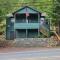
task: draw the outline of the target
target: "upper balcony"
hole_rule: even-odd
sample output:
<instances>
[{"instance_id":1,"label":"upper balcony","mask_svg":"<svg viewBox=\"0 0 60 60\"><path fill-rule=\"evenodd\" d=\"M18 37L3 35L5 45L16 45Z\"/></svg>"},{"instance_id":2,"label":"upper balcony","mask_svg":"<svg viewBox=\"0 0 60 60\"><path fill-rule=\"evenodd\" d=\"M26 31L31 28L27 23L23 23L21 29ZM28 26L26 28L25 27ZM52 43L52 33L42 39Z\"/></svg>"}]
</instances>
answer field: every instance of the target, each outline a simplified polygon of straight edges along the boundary
<instances>
[{"instance_id":1,"label":"upper balcony","mask_svg":"<svg viewBox=\"0 0 60 60\"><path fill-rule=\"evenodd\" d=\"M26 14L18 14L14 17L16 17L15 22L14 28L17 29L38 29L39 27L38 18L38 14L29 14L29 16L26 16Z\"/></svg>"}]
</instances>

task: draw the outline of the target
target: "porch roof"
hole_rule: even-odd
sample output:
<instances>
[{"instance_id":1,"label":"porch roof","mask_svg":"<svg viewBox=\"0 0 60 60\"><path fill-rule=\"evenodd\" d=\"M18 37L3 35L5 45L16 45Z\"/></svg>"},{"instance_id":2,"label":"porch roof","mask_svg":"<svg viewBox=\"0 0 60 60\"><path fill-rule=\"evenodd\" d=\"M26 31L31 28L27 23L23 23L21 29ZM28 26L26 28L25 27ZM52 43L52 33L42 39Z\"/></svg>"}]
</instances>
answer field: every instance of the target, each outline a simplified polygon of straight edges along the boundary
<instances>
[{"instance_id":1,"label":"porch roof","mask_svg":"<svg viewBox=\"0 0 60 60\"><path fill-rule=\"evenodd\" d=\"M27 6L23 7L13 13L13 16L14 14L18 14L19 13L20 14L26 13L26 11L29 13L38 13L41 14L41 12L38 11L33 8ZM27 9L27 10L26 10Z\"/></svg>"}]
</instances>

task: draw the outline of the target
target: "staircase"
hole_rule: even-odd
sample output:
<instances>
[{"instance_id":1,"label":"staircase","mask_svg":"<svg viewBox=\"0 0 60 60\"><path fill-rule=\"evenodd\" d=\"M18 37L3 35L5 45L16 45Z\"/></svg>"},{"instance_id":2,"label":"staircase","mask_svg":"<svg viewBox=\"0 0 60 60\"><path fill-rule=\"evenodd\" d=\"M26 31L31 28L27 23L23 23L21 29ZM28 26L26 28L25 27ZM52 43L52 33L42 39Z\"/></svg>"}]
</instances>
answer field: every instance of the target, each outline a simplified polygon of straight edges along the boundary
<instances>
[{"instance_id":1,"label":"staircase","mask_svg":"<svg viewBox=\"0 0 60 60\"><path fill-rule=\"evenodd\" d=\"M44 35L48 37L49 35L49 28L47 26L43 25L41 25L40 32Z\"/></svg>"},{"instance_id":2,"label":"staircase","mask_svg":"<svg viewBox=\"0 0 60 60\"><path fill-rule=\"evenodd\" d=\"M60 40L60 36L54 31L53 32L56 36L58 39L59 40Z\"/></svg>"}]
</instances>

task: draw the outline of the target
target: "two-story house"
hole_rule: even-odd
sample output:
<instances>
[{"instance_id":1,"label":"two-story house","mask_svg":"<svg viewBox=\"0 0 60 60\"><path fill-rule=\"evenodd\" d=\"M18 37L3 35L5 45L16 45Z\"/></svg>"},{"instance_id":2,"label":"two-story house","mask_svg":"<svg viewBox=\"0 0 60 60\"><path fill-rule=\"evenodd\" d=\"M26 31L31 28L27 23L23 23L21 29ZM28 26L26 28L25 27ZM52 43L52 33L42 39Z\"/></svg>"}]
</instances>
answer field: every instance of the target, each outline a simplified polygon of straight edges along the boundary
<instances>
[{"instance_id":1,"label":"two-story house","mask_svg":"<svg viewBox=\"0 0 60 60\"><path fill-rule=\"evenodd\" d=\"M18 38L38 38L40 35L40 31L41 25L44 25L45 23L44 19L45 21L45 16L42 15L42 13L30 7L26 6L24 7L22 7L22 8L18 10L13 13L12 14L11 16L7 17L6 26L6 39L11 40ZM44 32L43 31L43 33L44 33Z\"/></svg>"}]
</instances>

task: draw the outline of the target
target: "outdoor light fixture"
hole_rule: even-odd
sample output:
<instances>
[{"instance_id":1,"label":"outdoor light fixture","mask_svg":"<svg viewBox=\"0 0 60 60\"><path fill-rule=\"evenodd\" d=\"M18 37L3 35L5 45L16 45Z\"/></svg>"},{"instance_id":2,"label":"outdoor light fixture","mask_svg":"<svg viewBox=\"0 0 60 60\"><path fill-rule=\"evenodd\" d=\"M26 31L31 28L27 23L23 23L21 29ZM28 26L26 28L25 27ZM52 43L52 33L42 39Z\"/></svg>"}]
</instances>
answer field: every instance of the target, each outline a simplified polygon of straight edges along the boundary
<instances>
[{"instance_id":1,"label":"outdoor light fixture","mask_svg":"<svg viewBox=\"0 0 60 60\"><path fill-rule=\"evenodd\" d=\"M43 22L45 20L43 16L41 19Z\"/></svg>"},{"instance_id":2,"label":"outdoor light fixture","mask_svg":"<svg viewBox=\"0 0 60 60\"><path fill-rule=\"evenodd\" d=\"M15 19L13 18L11 18L11 22L14 23L15 21Z\"/></svg>"},{"instance_id":3,"label":"outdoor light fixture","mask_svg":"<svg viewBox=\"0 0 60 60\"><path fill-rule=\"evenodd\" d=\"M40 19L40 24L43 25L45 21L45 19L46 18L42 17Z\"/></svg>"}]
</instances>

